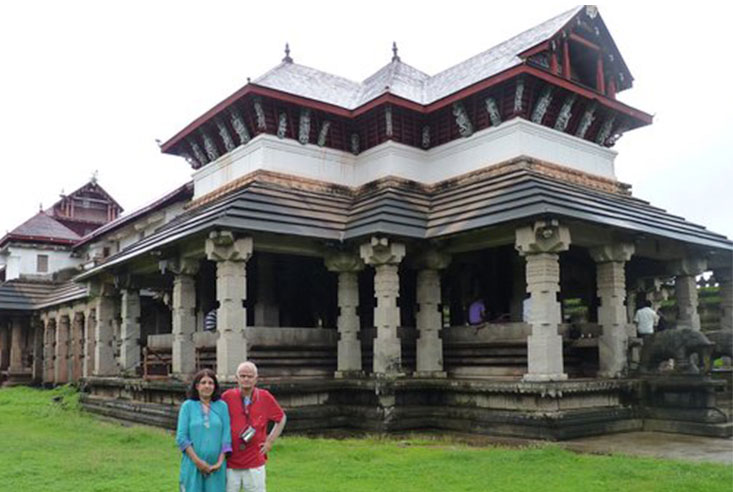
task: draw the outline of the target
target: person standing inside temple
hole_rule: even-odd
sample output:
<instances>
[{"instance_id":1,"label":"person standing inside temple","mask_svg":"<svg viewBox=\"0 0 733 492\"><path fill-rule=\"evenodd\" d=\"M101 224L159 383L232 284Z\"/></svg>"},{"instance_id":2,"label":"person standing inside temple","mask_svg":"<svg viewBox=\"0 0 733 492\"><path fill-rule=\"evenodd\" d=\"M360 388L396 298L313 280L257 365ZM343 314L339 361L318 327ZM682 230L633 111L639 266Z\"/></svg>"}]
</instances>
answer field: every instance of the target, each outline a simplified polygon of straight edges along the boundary
<instances>
[{"instance_id":1,"label":"person standing inside temple","mask_svg":"<svg viewBox=\"0 0 733 492\"><path fill-rule=\"evenodd\" d=\"M644 337L651 336L654 332L654 328L657 324L659 320L659 316L652 308L652 303L648 300L644 302L644 306L636 311L634 318L634 321L637 326L637 332L639 336Z\"/></svg>"},{"instance_id":2,"label":"person standing inside temple","mask_svg":"<svg viewBox=\"0 0 733 492\"><path fill-rule=\"evenodd\" d=\"M179 485L181 491L190 492L220 492L225 490L226 478L226 468L225 455L231 452L231 435L229 413L227 406L219 397L219 387L215 373L209 369L204 369L195 375L189 390L188 398L180 408L176 436L176 443L183 454L180 468Z\"/></svg>"},{"instance_id":3,"label":"person standing inside temple","mask_svg":"<svg viewBox=\"0 0 733 492\"><path fill-rule=\"evenodd\" d=\"M266 492L265 464L267 460L267 454L272 448L275 441L280 435L286 423L286 415L271 393L256 386L258 375L257 367L251 362L243 362L238 367L236 373L238 387L226 391L221 397L228 405L231 424L232 453L227 460L227 492L238 492L242 489L246 492ZM270 422L275 422L272 430L267 434L267 428Z\"/></svg>"}]
</instances>

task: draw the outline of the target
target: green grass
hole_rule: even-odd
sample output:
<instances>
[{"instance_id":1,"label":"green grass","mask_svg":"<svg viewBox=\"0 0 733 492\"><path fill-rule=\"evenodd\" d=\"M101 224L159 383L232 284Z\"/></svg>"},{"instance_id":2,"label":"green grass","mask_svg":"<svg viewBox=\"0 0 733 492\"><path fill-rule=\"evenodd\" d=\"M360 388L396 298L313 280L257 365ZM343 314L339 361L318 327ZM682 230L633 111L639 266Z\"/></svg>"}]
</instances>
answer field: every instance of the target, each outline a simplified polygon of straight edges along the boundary
<instances>
[{"instance_id":1,"label":"green grass","mask_svg":"<svg viewBox=\"0 0 733 492\"><path fill-rule=\"evenodd\" d=\"M336 440L287 437L278 441L268 466L268 487L271 492L346 491L507 491L511 490L612 491L729 490L733 479L733 466L702 464L617 456L596 456L575 454L551 445L521 449L468 447L447 440L419 438L397 440L381 438ZM176 490L179 457L170 432L143 427L128 427L99 421L79 411L77 396L72 388L43 391L26 388L0 389L0 489L19 491L153 491Z\"/></svg>"}]
</instances>

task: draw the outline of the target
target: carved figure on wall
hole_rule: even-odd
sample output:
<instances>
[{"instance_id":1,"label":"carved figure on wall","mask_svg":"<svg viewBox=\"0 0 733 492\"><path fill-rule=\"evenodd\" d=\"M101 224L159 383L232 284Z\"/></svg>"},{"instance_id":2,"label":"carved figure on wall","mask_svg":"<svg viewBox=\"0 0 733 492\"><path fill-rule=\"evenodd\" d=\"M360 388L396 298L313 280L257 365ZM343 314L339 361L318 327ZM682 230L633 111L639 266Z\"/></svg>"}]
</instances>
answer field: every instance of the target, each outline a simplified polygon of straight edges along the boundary
<instances>
[{"instance_id":1,"label":"carved figure on wall","mask_svg":"<svg viewBox=\"0 0 733 492\"><path fill-rule=\"evenodd\" d=\"M310 110L306 108L301 110L299 124L299 141L302 145L306 145L309 141L311 123L310 114Z\"/></svg>"},{"instance_id":2,"label":"carved figure on wall","mask_svg":"<svg viewBox=\"0 0 733 492\"><path fill-rule=\"evenodd\" d=\"M605 145L611 133L611 131L615 122L615 115L605 120L603 124L596 137L596 143L600 145Z\"/></svg>"},{"instance_id":3,"label":"carved figure on wall","mask_svg":"<svg viewBox=\"0 0 733 492\"><path fill-rule=\"evenodd\" d=\"M491 98L487 98L485 102L487 111L489 115L492 126L498 126L501 122L501 117L499 109L495 99L490 97Z\"/></svg>"},{"instance_id":4,"label":"carved figure on wall","mask_svg":"<svg viewBox=\"0 0 733 492\"><path fill-rule=\"evenodd\" d=\"M237 134L242 145L248 143L251 137L244 121L244 120L239 112L235 110L231 110L231 118L232 126Z\"/></svg>"},{"instance_id":5,"label":"carved figure on wall","mask_svg":"<svg viewBox=\"0 0 733 492\"><path fill-rule=\"evenodd\" d=\"M584 138L588 130L595 119L594 114L597 106L595 102L587 108L583 115L576 131L576 136L580 138Z\"/></svg>"},{"instance_id":6,"label":"carved figure on wall","mask_svg":"<svg viewBox=\"0 0 733 492\"><path fill-rule=\"evenodd\" d=\"M194 141L192 140L189 142L193 153L196 159L202 166L209 162L199 145Z\"/></svg>"},{"instance_id":7,"label":"carved figure on wall","mask_svg":"<svg viewBox=\"0 0 733 492\"><path fill-rule=\"evenodd\" d=\"M459 102L453 104L452 110L460 135L465 138L470 137L473 133L473 127L463 104Z\"/></svg>"},{"instance_id":8,"label":"carved figure on wall","mask_svg":"<svg viewBox=\"0 0 733 492\"><path fill-rule=\"evenodd\" d=\"M330 121L326 120L322 124L319 134L317 144L321 147L325 146L327 138L331 123Z\"/></svg>"},{"instance_id":9,"label":"carved figure on wall","mask_svg":"<svg viewBox=\"0 0 733 492\"><path fill-rule=\"evenodd\" d=\"M428 149L430 146L431 142L430 127L428 126L424 126L422 130L422 137L421 141L423 149Z\"/></svg>"},{"instance_id":10,"label":"carved figure on wall","mask_svg":"<svg viewBox=\"0 0 733 492\"><path fill-rule=\"evenodd\" d=\"M227 152L230 152L236 148L236 144L230 135L228 130L223 121L217 120L216 124L218 129L219 134L223 141Z\"/></svg>"},{"instance_id":11,"label":"carved figure on wall","mask_svg":"<svg viewBox=\"0 0 733 492\"><path fill-rule=\"evenodd\" d=\"M553 94L553 87L548 85L544 89L536 105L531 117L531 121L540 125L549 107L552 100Z\"/></svg>"},{"instance_id":12,"label":"carved figure on wall","mask_svg":"<svg viewBox=\"0 0 733 492\"><path fill-rule=\"evenodd\" d=\"M385 122L386 128L385 132L387 137L393 137L392 109L391 106L387 106L385 109Z\"/></svg>"},{"instance_id":13,"label":"carved figure on wall","mask_svg":"<svg viewBox=\"0 0 733 492\"><path fill-rule=\"evenodd\" d=\"M566 98L560 111L557 119L555 125L556 130L564 132L572 116L572 108L577 96L574 94L572 94Z\"/></svg>"},{"instance_id":14,"label":"carved figure on wall","mask_svg":"<svg viewBox=\"0 0 733 492\"><path fill-rule=\"evenodd\" d=\"M360 142L359 135L355 133L354 132L351 136L351 150L354 155L358 155L360 148Z\"/></svg>"},{"instance_id":15,"label":"carved figure on wall","mask_svg":"<svg viewBox=\"0 0 733 492\"><path fill-rule=\"evenodd\" d=\"M287 114L283 112L279 114L279 119L277 133L277 137L281 139L285 137L286 136L287 128Z\"/></svg>"},{"instance_id":16,"label":"carved figure on wall","mask_svg":"<svg viewBox=\"0 0 733 492\"><path fill-rule=\"evenodd\" d=\"M693 354L697 354L697 361L708 360L714 345L703 333L687 328L682 329L670 329L655 333L645 339L641 354L640 369L642 373L658 373L659 363L674 358L674 371L683 374L699 374L700 370L693 358Z\"/></svg>"},{"instance_id":17,"label":"carved figure on wall","mask_svg":"<svg viewBox=\"0 0 733 492\"><path fill-rule=\"evenodd\" d=\"M216 160L219 156L219 152L210 136L202 132L202 136L204 143L204 148L208 157L210 161Z\"/></svg>"},{"instance_id":18,"label":"carved figure on wall","mask_svg":"<svg viewBox=\"0 0 733 492\"><path fill-rule=\"evenodd\" d=\"M514 106L514 113L520 113L523 108L523 104L524 82L524 78L519 78L515 89Z\"/></svg>"},{"instance_id":19,"label":"carved figure on wall","mask_svg":"<svg viewBox=\"0 0 733 492\"><path fill-rule=\"evenodd\" d=\"M266 120L264 112L262 105L262 102L260 98L255 98L253 103L255 111L257 124L257 129L265 131L267 126L266 124Z\"/></svg>"}]
</instances>

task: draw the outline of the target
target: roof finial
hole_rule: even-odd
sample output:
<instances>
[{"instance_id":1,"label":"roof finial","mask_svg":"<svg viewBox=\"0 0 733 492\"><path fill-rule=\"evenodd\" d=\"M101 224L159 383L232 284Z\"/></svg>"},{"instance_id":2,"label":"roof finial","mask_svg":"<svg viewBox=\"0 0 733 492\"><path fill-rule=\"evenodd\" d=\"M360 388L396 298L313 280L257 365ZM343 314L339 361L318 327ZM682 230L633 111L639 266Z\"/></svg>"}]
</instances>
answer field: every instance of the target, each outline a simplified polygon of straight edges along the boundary
<instances>
[{"instance_id":1,"label":"roof finial","mask_svg":"<svg viewBox=\"0 0 733 492\"><path fill-rule=\"evenodd\" d=\"M282 60L283 62L288 63L293 63L293 59L290 56L290 52L289 43L286 42L285 49L285 56Z\"/></svg>"},{"instance_id":2,"label":"roof finial","mask_svg":"<svg viewBox=\"0 0 733 492\"><path fill-rule=\"evenodd\" d=\"M398 48L396 44L397 43L393 41L392 52L393 50L393 55L392 60L393 62L398 61L400 61L400 57L398 55Z\"/></svg>"},{"instance_id":3,"label":"roof finial","mask_svg":"<svg viewBox=\"0 0 733 492\"><path fill-rule=\"evenodd\" d=\"M91 183L96 185L98 181L98 175L99 171L98 170L94 170L91 177L90 181Z\"/></svg>"}]
</instances>

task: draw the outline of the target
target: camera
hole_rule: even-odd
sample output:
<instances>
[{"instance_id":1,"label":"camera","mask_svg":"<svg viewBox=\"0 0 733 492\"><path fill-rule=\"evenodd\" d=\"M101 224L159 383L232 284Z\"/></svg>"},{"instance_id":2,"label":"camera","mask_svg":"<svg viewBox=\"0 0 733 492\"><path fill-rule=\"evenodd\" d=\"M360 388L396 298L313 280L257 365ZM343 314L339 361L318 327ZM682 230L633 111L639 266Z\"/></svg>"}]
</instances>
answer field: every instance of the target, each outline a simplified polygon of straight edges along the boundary
<instances>
[{"instance_id":1,"label":"camera","mask_svg":"<svg viewBox=\"0 0 733 492\"><path fill-rule=\"evenodd\" d=\"M249 443L255 435L256 433L256 429L250 425L240 433L240 439L245 443Z\"/></svg>"}]
</instances>

